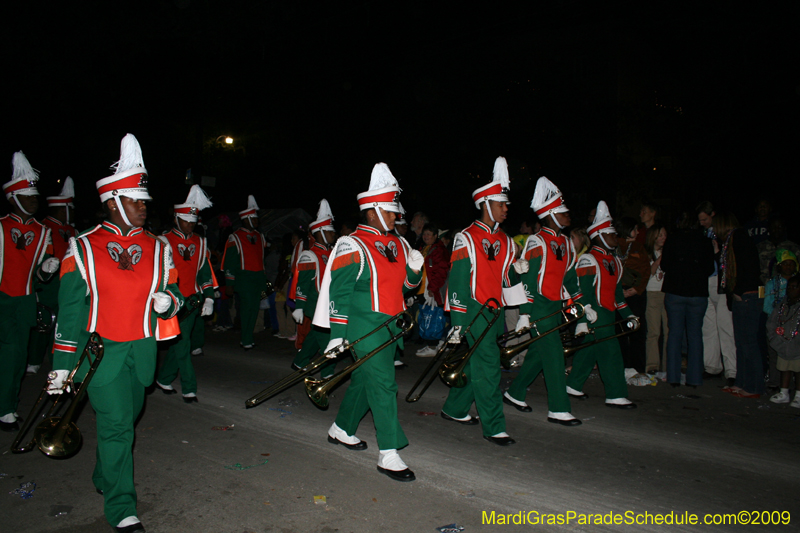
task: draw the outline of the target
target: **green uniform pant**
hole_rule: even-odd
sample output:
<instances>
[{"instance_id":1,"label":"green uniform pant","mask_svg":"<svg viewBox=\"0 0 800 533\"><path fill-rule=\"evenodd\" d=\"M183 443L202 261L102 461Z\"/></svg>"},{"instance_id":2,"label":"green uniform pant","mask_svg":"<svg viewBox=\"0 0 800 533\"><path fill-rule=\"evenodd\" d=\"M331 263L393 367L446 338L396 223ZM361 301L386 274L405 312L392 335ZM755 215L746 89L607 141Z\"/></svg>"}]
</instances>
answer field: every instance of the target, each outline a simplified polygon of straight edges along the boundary
<instances>
[{"instance_id":1,"label":"green uniform pant","mask_svg":"<svg viewBox=\"0 0 800 533\"><path fill-rule=\"evenodd\" d=\"M352 373L350 383L337 415L336 424L349 435L355 435L359 423L371 409L375 427L378 446L382 450L403 448L408 445L408 441L399 423L397 412L397 384L395 378L394 356L395 350L394 344L390 344L371 358ZM379 313L373 313L370 320L362 319L354 321L352 315L347 335L354 340L371 331L389 317ZM357 358L363 357L389 339L389 332L384 328L356 346ZM390 327L393 334L400 331L394 324Z\"/></svg>"},{"instance_id":2,"label":"green uniform pant","mask_svg":"<svg viewBox=\"0 0 800 533\"><path fill-rule=\"evenodd\" d=\"M180 373L181 381L181 392L185 394L197 392L197 385L196 376L191 359L191 342L194 328L203 328L203 322L196 320L200 313L200 309L193 309L179 320L181 334L177 338L172 340L158 376L157 381L163 385L170 385Z\"/></svg>"},{"instance_id":3,"label":"green uniform pant","mask_svg":"<svg viewBox=\"0 0 800 533\"><path fill-rule=\"evenodd\" d=\"M239 311L241 315L241 345L250 345L254 343L253 336L255 327L257 320L261 298L261 294L265 287L266 278L264 272L241 271L237 276L235 282L235 290L240 300L240 306Z\"/></svg>"},{"instance_id":4,"label":"green uniform pant","mask_svg":"<svg viewBox=\"0 0 800 533\"><path fill-rule=\"evenodd\" d=\"M531 344L522 366L517 376L507 392L513 398L524 403L527 393L527 389L541 372L543 372L548 396L548 407L550 412L571 412L569 398L566 392L566 380L563 347L560 338L558 330L535 341ZM537 317L543 317L562 308L561 301L551 301L537 295L534 302L530 319L532 323ZM561 322L561 315L559 314L537 323L538 331L543 332L558 327Z\"/></svg>"},{"instance_id":5,"label":"green uniform pant","mask_svg":"<svg viewBox=\"0 0 800 533\"><path fill-rule=\"evenodd\" d=\"M35 326L36 299L34 295L10 297L4 293L0 293L0 416L16 412L21 384L26 368L30 329Z\"/></svg>"},{"instance_id":6,"label":"green uniform pant","mask_svg":"<svg viewBox=\"0 0 800 533\"><path fill-rule=\"evenodd\" d=\"M121 357L125 358L121 371L111 382L101 386L88 385L88 393L90 402L96 414L97 428L97 439L96 464L93 475L93 481L96 488L104 492L104 510L107 521L114 527L127 516L137 516L136 508L137 498L134 486L132 448L134 440L134 424L143 407L145 392L145 387L139 380L136 374L133 343L117 343L106 341L104 357Z\"/></svg>"},{"instance_id":7,"label":"green uniform pant","mask_svg":"<svg viewBox=\"0 0 800 533\"><path fill-rule=\"evenodd\" d=\"M624 364L619 344L616 339L611 339L577 351L573 359L573 367L566 384L577 391L581 391L595 364L597 364L600 375L604 385L607 399L626 398L628 394L627 385L624 374ZM598 320L589 327L614 323L615 314L597 305ZM607 338L615 334L614 328L605 327L598 330L596 337L588 336L583 342L590 342L595 339Z\"/></svg>"},{"instance_id":8,"label":"green uniform pant","mask_svg":"<svg viewBox=\"0 0 800 533\"><path fill-rule=\"evenodd\" d=\"M205 300L203 297L199 311L195 315L194 323L191 330L190 348L190 352L198 348L203 349L205 342L205 335L206 317L200 316L200 311Z\"/></svg>"},{"instance_id":9,"label":"green uniform pant","mask_svg":"<svg viewBox=\"0 0 800 533\"><path fill-rule=\"evenodd\" d=\"M451 388L447 399L441 411L452 417L459 418L467 417L474 401L481 422L484 436L492 436L505 431L506 427L503 410L502 393L499 387L501 376L498 347L495 342L496 338L504 332L501 308L501 316L487 333L468 361L464 371L468 380L466 386L459 388ZM470 348L488 323L479 317L475 322L467 338ZM466 320L461 323L468 324L477 313L478 307L473 310L468 309ZM490 319L489 313L485 311L483 315Z\"/></svg>"},{"instance_id":10,"label":"green uniform pant","mask_svg":"<svg viewBox=\"0 0 800 533\"><path fill-rule=\"evenodd\" d=\"M325 350L330 339L330 332L313 326L305 339L302 347L294 359L293 364L302 368L309 364L310 361ZM321 367L321 377L328 377L334 374L335 368L335 359Z\"/></svg>"}]
</instances>

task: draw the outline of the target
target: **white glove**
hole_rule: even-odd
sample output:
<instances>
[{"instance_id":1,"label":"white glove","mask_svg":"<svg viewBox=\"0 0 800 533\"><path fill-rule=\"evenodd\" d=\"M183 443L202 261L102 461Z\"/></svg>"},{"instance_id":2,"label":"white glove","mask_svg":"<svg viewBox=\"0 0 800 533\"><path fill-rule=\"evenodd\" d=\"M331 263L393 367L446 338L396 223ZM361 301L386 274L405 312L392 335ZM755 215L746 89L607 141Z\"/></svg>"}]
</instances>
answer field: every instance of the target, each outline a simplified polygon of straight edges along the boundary
<instances>
[{"instance_id":1,"label":"white glove","mask_svg":"<svg viewBox=\"0 0 800 533\"><path fill-rule=\"evenodd\" d=\"M513 265L515 271L519 274L523 274L529 272L529 262L524 259L518 259Z\"/></svg>"},{"instance_id":2,"label":"white glove","mask_svg":"<svg viewBox=\"0 0 800 533\"><path fill-rule=\"evenodd\" d=\"M327 358L335 359L339 354L345 351L347 342L344 338L336 338L330 340L324 352Z\"/></svg>"},{"instance_id":3,"label":"white glove","mask_svg":"<svg viewBox=\"0 0 800 533\"><path fill-rule=\"evenodd\" d=\"M530 327L530 322L528 314L521 314L516 325L515 331L519 332L524 329Z\"/></svg>"},{"instance_id":4,"label":"white glove","mask_svg":"<svg viewBox=\"0 0 800 533\"><path fill-rule=\"evenodd\" d=\"M581 322L576 326L575 335L578 336L585 335L589 332L587 323L583 322Z\"/></svg>"},{"instance_id":5,"label":"white glove","mask_svg":"<svg viewBox=\"0 0 800 533\"><path fill-rule=\"evenodd\" d=\"M50 395L62 394L64 382L67 378L70 372L67 370L53 370L48 375L48 386L47 393ZM70 392L70 388L68 386L65 391Z\"/></svg>"},{"instance_id":6,"label":"white glove","mask_svg":"<svg viewBox=\"0 0 800 533\"><path fill-rule=\"evenodd\" d=\"M418 272L422 267L424 263L424 258L420 251L412 250L408 256L407 265L412 270Z\"/></svg>"},{"instance_id":7,"label":"white glove","mask_svg":"<svg viewBox=\"0 0 800 533\"><path fill-rule=\"evenodd\" d=\"M58 270L60 264L60 260L54 257L50 257L43 262L41 266L42 271L48 274L52 274Z\"/></svg>"},{"instance_id":8,"label":"white glove","mask_svg":"<svg viewBox=\"0 0 800 533\"><path fill-rule=\"evenodd\" d=\"M454 344L461 344L461 326L454 326L448 333L447 339L448 339L447 343Z\"/></svg>"},{"instance_id":9,"label":"white glove","mask_svg":"<svg viewBox=\"0 0 800 533\"><path fill-rule=\"evenodd\" d=\"M588 304L584 306L584 312L585 316L590 323L594 323L597 319L597 315L596 311L593 310L590 304Z\"/></svg>"},{"instance_id":10,"label":"white glove","mask_svg":"<svg viewBox=\"0 0 800 533\"><path fill-rule=\"evenodd\" d=\"M302 324L304 320L304 313L302 309L295 309L292 313L293 318L297 324Z\"/></svg>"},{"instance_id":11,"label":"white glove","mask_svg":"<svg viewBox=\"0 0 800 533\"><path fill-rule=\"evenodd\" d=\"M405 302L407 307L409 308L413 306L415 301L414 297L408 297Z\"/></svg>"},{"instance_id":12,"label":"white glove","mask_svg":"<svg viewBox=\"0 0 800 533\"><path fill-rule=\"evenodd\" d=\"M432 307L437 307L437 304L435 299L433 296L429 296L426 291L425 296L424 294L425 305Z\"/></svg>"},{"instance_id":13,"label":"white glove","mask_svg":"<svg viewBox=\"0 0 800 533\"><path fill-rule=\"evenodd\" d=\"M155 292L152 297L154 304L153 308L155 312L160 313L166 312L169 308L170 304L172 300L170 296L163 292Z\"/></svg>"},{"instance_id":14,"label":"white glove","mask_svg":"<svg viewBox=\"0 0 800 533\"><path fill-rule=\"evenodd\" d=\"M200 315L203 316L210 316L213 312L214 300L210 298L205 298L203 306Z\"/></svg>"}]
</instances>

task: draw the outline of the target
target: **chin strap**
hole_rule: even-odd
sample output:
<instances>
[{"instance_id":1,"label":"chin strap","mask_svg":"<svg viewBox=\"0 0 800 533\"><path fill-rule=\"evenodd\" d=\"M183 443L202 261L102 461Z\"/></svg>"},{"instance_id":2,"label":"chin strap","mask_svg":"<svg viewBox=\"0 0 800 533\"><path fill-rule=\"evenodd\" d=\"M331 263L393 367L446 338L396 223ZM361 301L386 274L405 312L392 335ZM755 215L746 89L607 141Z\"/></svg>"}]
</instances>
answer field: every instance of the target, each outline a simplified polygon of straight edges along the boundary
<instances>
[{"instance_id":1,"label":"chin strap","mask_svg":"<svg viewBox=\"0 0 800 533\"><path fill-rule=\"evenodd\" d=\"M114 199L118 209L123 219L127 226L132 227L133 227L126 214L122 204L120 196L113 196Z\"/></svg>"},{"instance_id":2,"label":"chin strap","mask_svg":"<svg viewBox=\"0 0 800 533\"><path fill-rule=\"evenodd\" d=\"M28 211L24 209L18 199L17 195L14 195L13 198L16 204L19 208L24 214L29 216L33 216L33 213L29 213Z\"/></svg>"},{"instance_id":3,"label":"chin strap","mask_svg":"<svg viewBox=\"0 0 800 533\"><path fill-rule=\"evenodd\" d=\"M488 200L485 200L484 203L485 206L490 219L495 225L496 228L497 223L493 217L491 210L490 203L489 205Z\"/></svg>"},{"instance_id":4,"label":"chin strap","mask_svg":"<svg viewBox=\"0 0 800 533\"><path fill-rule=\"evenodd\" d=\"M602 233L599 233L598 235L603 243L607 250L612 250L612 249L607 243L604 238Z\"/></svg>"},{"instance_id":5,"label":"chin strap","mask_svg":"<svg viewBox=\"0 0 800 533\"><path fill-rule=\"evenodd\" d=\"M321 229L320 233L324 242L327 248L328 246L329 248L329 244L325 235L325 231Z\"/></svg>"},{"instance_id":6,"label":"chin strap","mask_svg":"<svg viewBox=\"0 0 800 533\"><path fill-rule=\"evenodd\" d=\"M556 218L554 212L553 214L551 211L550 216L556 225L560 230L563 230L564 228L565 227L561 225Z\"/></svg>"},{"instance_id":7,"label":"chin strap","mask_svg":"<svg viewBox=\"0 0 800 533\"><path fill-rule=\"evenodd\" d=\"M389 230L383 218L383 211L380 206L376 206L375 208L378 215L379 220L385 232L389 233Z\"/></svg>"}]
</instances>

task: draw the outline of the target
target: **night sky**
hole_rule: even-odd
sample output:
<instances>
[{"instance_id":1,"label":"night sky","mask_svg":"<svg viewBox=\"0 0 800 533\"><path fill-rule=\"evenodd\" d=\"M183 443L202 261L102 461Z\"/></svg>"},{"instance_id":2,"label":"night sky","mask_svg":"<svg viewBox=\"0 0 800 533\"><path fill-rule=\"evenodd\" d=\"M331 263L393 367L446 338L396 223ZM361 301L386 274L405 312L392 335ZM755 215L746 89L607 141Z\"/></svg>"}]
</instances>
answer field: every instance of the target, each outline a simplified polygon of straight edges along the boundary
<instances>
[{"instance_id":1,"label":"night sky","mask_svg":"<svg viewBox=\"0 0 800 533\"><path fill-rule=\"evenodd\" d=\"M254 194L262 208L302 207L314 215L319 198L327 197L338 220L356 215L355 194L366 190L372 165L386 161L404 190L401 200L409 211L425 210L444 227L463 227L476 215L469 193L490 180L494 159L501 154L510 161L512 222L528 213L536 177L546 175L562 189L575 217L602 198L619 214L636 215L642 199L653 199L673 214L707 198L749 220L756 197L768 195L787 221L794 213L798 187L796 163L800 109L797 32L798 11L788 2L764 2L753 10L709 9L702 3L611 1L605 2L446 3L426 2L290 2L173 0L129 2L28 2L17 8L3 7L3 123L0 155L9 161L3 182L9 179L12 152L22 150L41 173L40 190L44 196L58 192L57 180L71 175L77 184L79 215L88 219L99 205L93 182L112 173L107 169L119 157L119 140L130 131L141 141L155 211L165 219L172 205L186 199L185 172L216 177L216 187L206 189L216 204L209 214L244 209L247 194ZM214 142L222 134L235 138L232 151Z\"/></svg>"}]
</instances>

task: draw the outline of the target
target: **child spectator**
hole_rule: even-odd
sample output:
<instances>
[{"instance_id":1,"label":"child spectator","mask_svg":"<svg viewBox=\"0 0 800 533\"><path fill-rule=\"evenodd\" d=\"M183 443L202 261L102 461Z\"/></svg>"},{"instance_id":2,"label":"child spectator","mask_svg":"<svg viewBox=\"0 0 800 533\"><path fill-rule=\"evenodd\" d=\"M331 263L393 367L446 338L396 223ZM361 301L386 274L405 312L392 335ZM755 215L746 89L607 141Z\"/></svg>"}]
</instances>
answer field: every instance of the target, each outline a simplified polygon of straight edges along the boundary
<instances>
[{"instance_id":1,"label":"child spectator","mask_svg":"<svg viewBox=\"0 0 800 533\"><path fill-rule=\"evenodd\" d=\"M798 337L798 328L800 324L800 276L796 275L788 280L785 297L772 311L767 323L767 334L770 348L777 352L777 369L781 371L781 390L769 399L774 403L788 403L790 398L789 389L792 373L794 373L795 383L795 396L790 407L800 408L800 396L797 392L800 381L800 337Z\"/></svg>"}]
</instances>

